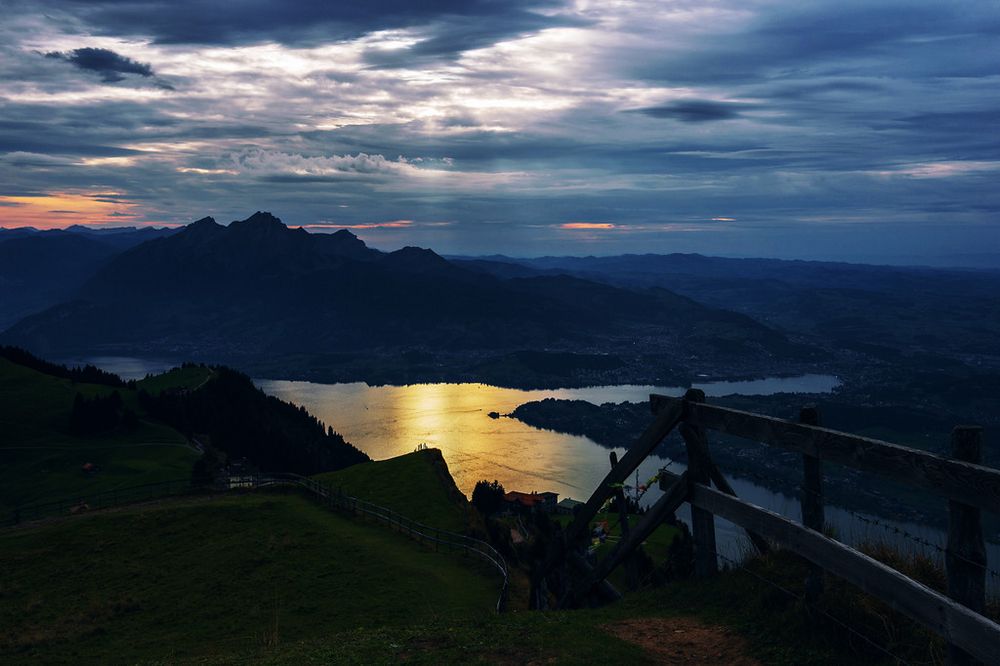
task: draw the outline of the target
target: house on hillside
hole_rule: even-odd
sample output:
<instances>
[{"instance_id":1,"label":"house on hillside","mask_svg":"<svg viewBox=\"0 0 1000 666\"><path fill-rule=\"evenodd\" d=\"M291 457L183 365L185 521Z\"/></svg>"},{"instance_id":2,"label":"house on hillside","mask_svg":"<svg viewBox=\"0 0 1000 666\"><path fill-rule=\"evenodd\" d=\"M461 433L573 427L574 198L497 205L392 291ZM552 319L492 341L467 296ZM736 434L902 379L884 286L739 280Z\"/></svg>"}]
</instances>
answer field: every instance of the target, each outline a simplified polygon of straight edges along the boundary
<instances>
[{"instance_id":1,"label":"house on hillside","mask_svg":"<svg viewBox=\"0 0 1000 666\"><path fill-rule=\"evenodd\" d=\"M526 493L515 491L510 491L504 494L505 507L507 511L512 512L537 510L549 512L554 510L557 506L558 494L553 492L539 492Z\"/></svg>"}]
</instances>

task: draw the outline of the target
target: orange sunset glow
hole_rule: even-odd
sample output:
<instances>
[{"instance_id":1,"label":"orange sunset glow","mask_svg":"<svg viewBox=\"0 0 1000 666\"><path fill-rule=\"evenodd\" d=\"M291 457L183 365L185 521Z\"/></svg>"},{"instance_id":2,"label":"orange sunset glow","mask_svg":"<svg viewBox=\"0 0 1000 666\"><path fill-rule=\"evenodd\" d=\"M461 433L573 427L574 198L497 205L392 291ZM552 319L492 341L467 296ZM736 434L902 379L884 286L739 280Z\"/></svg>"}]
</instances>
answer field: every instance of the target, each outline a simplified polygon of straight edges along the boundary
<instances>
[{"instance_id":1,"label":"orange sunset glow","mask_svg":"<svg viewBox=\"0 0 1000 666\"><path fill-rule=\"evenodd\" d=\"M572 230L606 230L615 229L617 225L610 223L573 222L560 224L558 228Z\"/></svg>"},{"instance_id":2,"label":"orange sunset glow","mask_svg":"<svg viewBox=\"0 0 1000 666\"><path fill-rule=\"evenodd\" d=\"M95 225L110 224L120 225L124 220L137 216L135 204L114 199L118 194L111 192L84 194L55 192L37 196L0 196L0 207L4 227L29 226L41 229L51 229L62 228L75 224Z\"/></svg>"}]
</instances>

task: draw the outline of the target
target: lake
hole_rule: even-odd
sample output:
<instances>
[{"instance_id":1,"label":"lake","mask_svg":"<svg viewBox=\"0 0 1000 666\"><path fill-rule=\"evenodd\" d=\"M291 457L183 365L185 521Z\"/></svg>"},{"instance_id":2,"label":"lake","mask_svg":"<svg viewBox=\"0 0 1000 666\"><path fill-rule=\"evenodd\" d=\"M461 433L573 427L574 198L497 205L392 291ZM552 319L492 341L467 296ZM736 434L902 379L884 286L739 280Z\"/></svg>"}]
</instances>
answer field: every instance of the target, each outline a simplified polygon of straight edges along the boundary
<instances>
[{"instance_id":1,"label":"lake","mask_svg":"<svg viewBox=\"0 0 1000 666\"><path fill-rule=\"evenodd\" d=\"M469 495L478 479L500 480L508 490L558 492L562 498L586 499L609 469L609 450L584 437L537 429L512 418L490 419L490 411L506 414L525 402L547 398L577 399L599 404L606 402L645 402L651 392L680 395L685 388L629 385L547 390L520 390L473 383L418 384L402 386L369 386L363 383L321 384L303 381L256 380L265 392L304 407L374 459L385 459L413 451L420 444L441 449L459 488ZM808 375L800 377L774 378L743 382L715 382L696 385L711 396L739 393L764 394L779 392L830 392L838 383L836 376ZM643 482L668 461L653 457L639 470Z\"/></svg>"}]
</instances>

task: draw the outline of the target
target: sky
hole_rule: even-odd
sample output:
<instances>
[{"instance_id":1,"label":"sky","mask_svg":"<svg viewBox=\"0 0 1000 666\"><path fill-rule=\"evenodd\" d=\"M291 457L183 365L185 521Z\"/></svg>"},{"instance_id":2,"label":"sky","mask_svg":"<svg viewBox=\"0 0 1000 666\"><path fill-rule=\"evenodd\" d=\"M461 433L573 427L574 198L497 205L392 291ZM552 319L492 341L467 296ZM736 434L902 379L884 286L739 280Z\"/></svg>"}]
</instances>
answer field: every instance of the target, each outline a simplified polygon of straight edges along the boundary
<instances>
[{"instance_id":1,"label":"sky","mask_svg":"<svg viewBox=\"0 0 1000 666\"><path fill-rule=\"evenodd\" d=\"M0 1L0 225L54 228L79 223L110 226L184 224L209 214L224 223L263 209L315 232L349 228L375 247L424 246L443 253L533 255L695 251L707 254L898 261L960 261L1000 253L1000 7L996 0L636 1L563 2L552 0L378 0L363 2L132 0Z\"/></svg>"}]
</instances>

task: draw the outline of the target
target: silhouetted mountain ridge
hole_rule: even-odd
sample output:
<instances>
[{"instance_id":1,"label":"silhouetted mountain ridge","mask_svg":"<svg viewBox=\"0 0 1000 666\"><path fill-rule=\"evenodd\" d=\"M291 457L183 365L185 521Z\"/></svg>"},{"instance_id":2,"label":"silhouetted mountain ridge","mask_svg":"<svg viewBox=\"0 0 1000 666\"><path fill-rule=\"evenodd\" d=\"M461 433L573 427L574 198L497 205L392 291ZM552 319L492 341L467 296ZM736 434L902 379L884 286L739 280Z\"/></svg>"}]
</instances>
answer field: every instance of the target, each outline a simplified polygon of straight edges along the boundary
<instances>
[{"instance_id":1,"label":"silhouetted mountain ridge","mask_svg":"<svg viewBox=\"0 0 1000 666\"><path fill-rule=\"evenodd\" d=\"M258 358L262 355L420 349L448 351L539 349L598 352L618 346L688 356L702 349L717 353L782 354L790 349L782 335L742 315L711 309L664 289L626 289L566 275L544 275L506 280L462 268L428 249L408 247L387 254L370 248L346 229L333 234L310 234L301 229L290 229L271 213L261 212L225 227L206 217L171 235L146 242L109 260L78 292L75 300L23 320L2 337L46 354L89 353L112 350L140 354L180 354L218 359Z\"/></svg>"}]
</instances>

